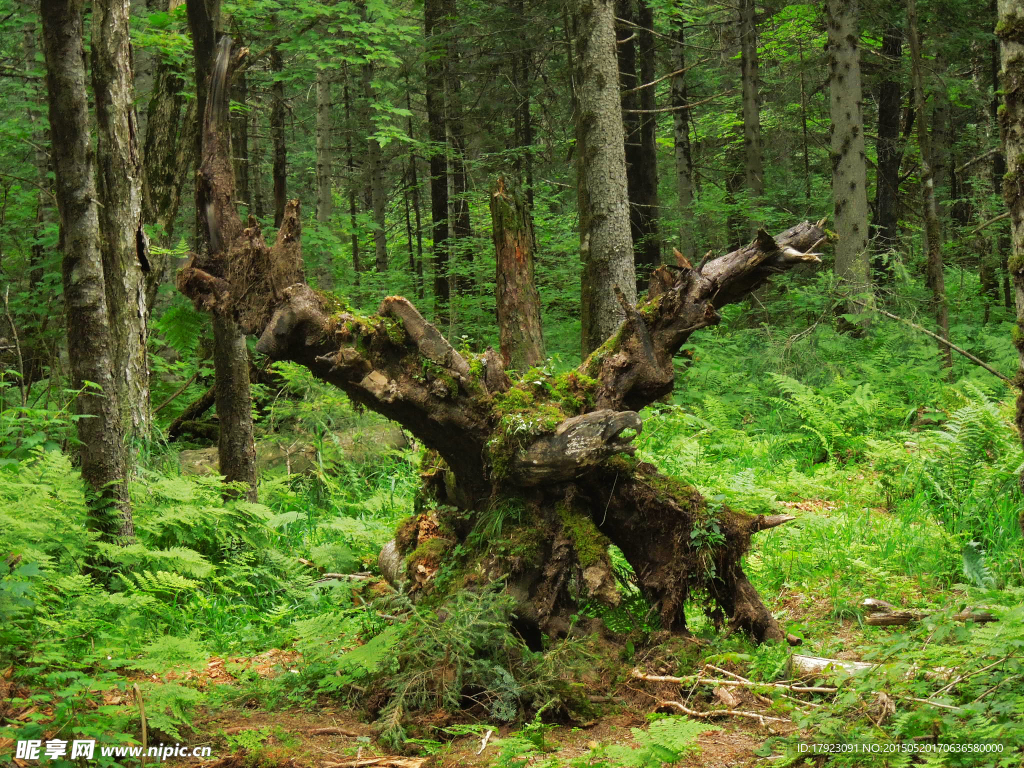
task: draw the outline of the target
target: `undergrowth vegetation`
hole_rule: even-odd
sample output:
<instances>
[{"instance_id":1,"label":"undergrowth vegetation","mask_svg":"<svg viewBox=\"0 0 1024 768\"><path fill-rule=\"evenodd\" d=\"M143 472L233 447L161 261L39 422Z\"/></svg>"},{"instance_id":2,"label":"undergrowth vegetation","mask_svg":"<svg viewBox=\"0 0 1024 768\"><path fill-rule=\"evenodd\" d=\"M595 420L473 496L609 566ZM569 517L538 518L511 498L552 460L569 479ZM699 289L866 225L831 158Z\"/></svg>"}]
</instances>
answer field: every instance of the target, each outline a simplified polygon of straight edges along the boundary
<instances>
[{"instance_id":1,"label":"undergrowth vegetation","mask_svg":"<svg viewBox=\"0 0 1024 768\"><path fill-rule=\"evenodd\" d=\"M550 754L554 725L593 721L614 702L633 665L652 663L673 674L689 674L697 664L714 662L763 684L788 676L789 649L719 634L694 605L692 626L702 646L667 642L619 552L611 552L625 600L614 612L585 605L578 619L579 636L530 648L513 628L514 603L499 588L460 592L429 607L366 577L396 525L416 508L419 446L380 452L361 464L347 456L341 431L376 427L376 422L297 368L276 366L286 393L258 407L263 440L309 444L314 459L303 473L265 472L259 504L225 499L217 477L183 473L175 446L142 445L132 490L138 539L127 548L101 544L87 530L81 481L69 458L72 391L21 407L12 377L0 382L0 681L0 763L10 758L15 740L73 736L129 745L141 739L136 688L144 703L151 739L186 740L201 727L201 712L256 702L265 709L349 706L371 723L387 748L441 756L456 739L504 729L491 753L497 766L659 766L683 759L710 725L687 718L659 716L610 743L594 743L572 759ZM931 342L897 325L876 325L859 339L837 333L823 287L784 280L771 302L771 319L738 307L688 349L675 399L645 414L639 456L702 491L712 503L765 514L791 511L795 521L757 536L746 561L755 585L807 653L873 662L873 671L844 680L839 693L806 704L764 687L774 715L791 719L802 730L765 739L758 753L800 761L803 742L1002 743L1004 753L931 756L933 765L1016 765L1024 738L1024 610L1020 439L1011 427L1011 392L997 378L959 361L952 381L939 369ZM980 304L967 294L953 299L976 352L1008 372L1013 363L1007 317L994 310L987 326L973 321ZM863 598L883 599L926 616L907 628L864 625ZM160 344L176 344L180 377L204 364L197 336L170 331L184 321L165 318ZM274 649L290 652L284 674L268 677L248 670L245 660ZM234 683L200 682L211 657L225 658ZM984 607L1000 620L983 626L955 620L964 607ZM481 536L509 536L504 509L480 522ZM917 764L908 754L891 756L888 766ZM626 702L650 710L651 699Z\"/></svg>"}]
</instances>

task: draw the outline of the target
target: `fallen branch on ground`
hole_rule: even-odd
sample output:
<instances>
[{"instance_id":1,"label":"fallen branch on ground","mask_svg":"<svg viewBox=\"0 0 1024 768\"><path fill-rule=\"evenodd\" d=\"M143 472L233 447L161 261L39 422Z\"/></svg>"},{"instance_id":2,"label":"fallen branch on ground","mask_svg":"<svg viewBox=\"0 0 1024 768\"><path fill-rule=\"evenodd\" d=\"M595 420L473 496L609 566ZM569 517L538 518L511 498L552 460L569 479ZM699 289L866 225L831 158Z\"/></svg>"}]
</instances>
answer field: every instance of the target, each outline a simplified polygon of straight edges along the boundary
<instances>
[{"instance_id":1,"label":"fallen branch on ground","mask_svg":"<svg viewBox=\"0 0 1024 768\"><path fill-rule=\"evenodd\" d=\"M777 722L792 722L788 719L773 717L749 711L728 709L721 709L701 711L690 708L679 702L668 700L663 700L658 703L658 708L671 707L691 717L705 719L728 716L739 717L757 720L763 725L766 721Z\"/></svg>"}]
</instances>

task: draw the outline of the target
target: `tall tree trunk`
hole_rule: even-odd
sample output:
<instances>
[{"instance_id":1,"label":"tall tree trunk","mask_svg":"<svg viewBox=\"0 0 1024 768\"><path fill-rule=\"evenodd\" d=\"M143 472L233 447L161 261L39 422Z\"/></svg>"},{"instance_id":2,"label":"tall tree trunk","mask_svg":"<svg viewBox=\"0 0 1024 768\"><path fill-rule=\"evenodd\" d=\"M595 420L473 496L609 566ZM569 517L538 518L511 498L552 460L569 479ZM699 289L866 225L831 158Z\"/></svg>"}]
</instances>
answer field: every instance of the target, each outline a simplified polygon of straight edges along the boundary
<instances>
[{"instance_id":1,"label":"tall tree trunk","mask_svg":"<svg viewBox=\"0 0 1024 768\"><path fill-rule=\"evenodd\" d=\"M219 0L186 0L196 68L197 109L205 123L209 121L207 101L221 101L219 141L222 146L216 146L204 130L198 131L201 163L197 182L196 205L200 217L196 235L197 247L190 263L204 265L218 257L233 234L228 225L236 222L234 176L231 160L228 104L222 95L229 84L225 78L213 83L216 31L220 14ZM248 484L244 496L252 502L257 499L255 452L252 418L248 358L244 334L230 311L214 311L213 316L216 401L220 429L218 447L219 470L227 481ZM227 60L219 71L222 78L228 69ZM228 217L228 208L235 218ZM226 48L229 40L220 44ZM226 496L236 495L232 490Z\"/></svg>"},{"instance_id":2,"label":"tall tree trunk","mask_svg":"<svg viewBox=\"0 0 1024 768\"><path fill-rule=\"evenodd\" d=\"M809 203L811 199L811 177L809 153L809 139L807 107L806 77L803 41L798 39L797 43L799 52L800 72L799 80L800 86L801 127L802 139L802 153L804 176L804 184L805 200Z\"/></svg>"},{"instance_id":3,"label":"tall tree trunk","mask_svg":"<svg viewBox=\"0 0 1024 768\"><path fill-rule=\"evenodd\" d=\"M355 285L359 286L359 274L362 270L362 265L360 257L360 248L358 218L357 176L353 150L352 135L355 129L354 112L351 101L347 69L343 89L343 97L345 109L346 127L346 165L348 176L348 189L350 236L353 269Z\"/></svg>"},{"instance_id":4,"label":"tall tree trunk","mask_svg":"<svg viewBox=\"0 0 1024 768\"><path fill-rule=\"evenodd\" d=\"M835 251L835 272L845 293L856 295L869 291L868 215L865 148L861 104L862 98L859 53L858 5L850 0L829 0L827 4L830 81L831 148L833 171L832 183L836 230L839 238ZM856 305L849 304L848 311L856 311Z\"/></svg>"},{"instance_id":5,"label":"tall tree trunk","mask_svg":"<svg viewBox=\"0 0 1024 768\"><path fill-rule=\"evenodd\" d=\"M490 198L490 207L497 266L496 284L497 317L500 339L500 348L504 366L521 372L526 370L545 358L542 330L539 295L535 286L533 247L534 237L527 207L519 189L506 183L504 177L499 177Z\"/></svg>"},{"instance_id":6,"label":"tall tree trunk","mask_svg":"<svg viewBox=\"0 0 1024 768\"><path fill-rule=\"evenodd\" d=\"M534 203L533 179L533 121L531 109L532 93L531 77L532 61L532 49L520 40L516 40L511 64L513 88L517 99L517 106L514 112L515 116L514 148L519 150L516 155L515 168L518 177L525 181L527 206L526 215L530 218L532 227L532 215ZM521 24L527 24L524 0L512 0L513 15Z\"/></svg>"},{"instance_id":7,"label":"tall tree trunk","mask_svg":"<svg viewBox=\"0 0 1024 768\"><path fill-rule=\"evenodd\" d=\"M693 209L694 192L693 165L689 130L690 116L688 105L687 75L685 71L680 71L671 78L671 100L673 109L674 133L674 153L679 210L681 222L679 236L679 250L692 263L696 257L696 224ZM686 69L685 40L685 22L680 21L676 33L673 60L676 68L682 70Z\"/></svg>"},{"instance_id":8,"label":"tall tree trunk","mask_svg":"<svg viewBox=\"0 0 1024 768\"><path fill-rule=\"evenodd\" d=\"M242 71L237 76L232 84L232 100L241 107L231 115L231 127L234 170L238 200L246 205L248 213L252 211L252 199L250 179L248 84L246 72Z\"/></svg>"},{"instance_id":9,"label":"tall tree trunk","mask_svg":"<svg viewBox=\"0 0 1024 768\"><path fill-rule=\"evenodd\" d=\"M82 476L91 497L90 526L108 538L131 539L134 531L127 480L125 436L114 377L114 342L111 337L100 242L101 236L93 152L90 132L83 35L83 0L40 0L49 102L49 116L58 208L61 216L62 269L72 387L82 392L75 400L77 434L82 446L80 454Z\"/></svg>"},{"instance_id":10,"label":"tall tree trunk","mask_svg":"<svg viewBox=\"0 0 1024 768\"><path fill-rule=\"evenodd\" d=\"M333 211L333 134L331 122L331 115L333 103L332 92L333 70L319 69L316 76L316 172L317 184L316 207L316 219L323 226L329 226ZM327 254L326 260L317 271L318 285L323 289L331 289L333 284L331 255Z\"/></svg>"},{"instance_id":11,"label":"tall tree trunk","mask_svg":"<svg viewBox=\"0 0 1024 768\"><path fill-rule=\"evenodd\" d=\"M384 165L380 143L375 137L376 127L372 119L375 96L373 85L373 62L365 61L361 70L364 104L363 111L363 127L367 131L366 184L369 194L369 206L373 214L374 228L372 233L375 249L375 268L377 272L387 271L388 259L386 232L386 213L387 199L385 186Z\"/></svg>"},{"instance_id":12,"label":"tall tree trunk","mask_svg":"<svg viewBox=\"0 0 1024 768\"><path fill-rule=\"evenodd\" d=\"M761 219L756 207L764 192L764 176L760 121L759 72L755 10L755 0L739 0L739 31L741 51L742 109L744 140L744 170L745 186L752 199L749 219L751 234L755 233Z\"/></svg>"},{"instance_id":13,"label":"tall tree trunk","mask_svg":"<svg viewBox=\"0 0 1024 768\"><path fill-rule=\"evenodd\" d=\"M416 262L415 277L417 298L424 299L424 278L422 226L419 181L417 165L419 160L414 152L410 152L410 164L409 169L412 204L415 220L416 254ZM411 91L407 86L406 93L406 107L410 114L408 121L407 132L410 140L414 140L414 124L412 114ZM408 75L405 81L408 87Z\"/></svg>"},{"instance_id":14,"label":"tall tree trunk","mask_svg":"<svg viewBox=\"0 0 1024 768\"><path fill-rule=\"evenodd\" d=\"M449 275L449 224L448 220L447 141L444 63L448 49L446 40L449 32L444 10L444 0L424 0L424 30L426 41L426 60L424 66L426 78L426 106L430 146L429 163L432 231L432 255L434 311L438 324L443 326L450 300Z\"/></svg>"},{"instance_id":15,"label":"tall tree trunk","mask_svg":"<svg viewBox=\"0 0 1024 768\"><path fill-rule=\"evenodd\" d=\"M275 227L280 227L283 220L285 207L287 202L287 146L285 134L286 110L283 76L283 59L278 48L274 45L270 54L270 67L272 72L270 128L273 156L273 171L274 217Z\"/></svg>"},{"instance_id":16,"label":"tall tree trunk","mask_svg":"<svg viewBox=\"0 0 1024 768\"><path fill-rule=\"evenodd\" d=\"M1011 240L1001 228L993 237L994 253L990 254L987 260L991 266L982 270L983 286L995 302L999 299L997 265L1003 269L1003 303L1008 308L1012 307L1014 300L1008 263L1011 246ZM1000 77L1001 63L1000 40L997 35L991 42L990 57L992 96L990 103L990 118L994 127L999 125L999 106L1002 102L1000 91ZM993 156L992 167L992 188L995 193L1000 194L1003 190L1003 180L1007 169L1005 148L1001 147ZM994 21L998 21L999 13L996 0L992 0L991 9ZM991 278L986 279L986 272L991 272Z\"/></svg>"},{"instance_id":17,"label":"tall tree trunk","mask_svg":"<svg viewBox=\"0 0 1024 768\"><path fill-rule=\"evenodd\" d=\"M909 39L919 148L921 159L921 185L928 253L926 271L927 283L932 292L932 302L940 334L945 339L949 340L949 321L944 279L944 268L942 254L942 234L936 198L932 168L932 155L925 109L925 95L923 69L917 15L916 0L908 0L908 35ZM952 373L952 352L948 346L939 342L939 353L944 366Z\"/></svg>"},{"instance_id":18,"label":"tall tree trunk","mask_svg":"<svg viewBox=\"0 0 1024 768\"><path fill-rule=\"evenodd\" d=\"M1020 32L1024 17L1024 0L998 0L999 18L996 33L1001 45L1001 80L1004 108L1000 113L1001 132L1008 171L1002 185L1003 195L1010 213L1012 240L1012 255L1009 261L1009 270L1013 280L1017 314L1017 323L1013 338L1021 360L1016 383L1023 388L1018 394L1015 421L1020 436L1024 441L1024 38ZM1021 487L1024 488L1024 474L1021 475ZM1024 514L1020 521L1024 528Z\"/></svg>"},{"instance_id":19,"label":"tall tree trunk","mask_svg":"<svg viewBox=\"0 0 1024 768\"><path fill-rule=\"evenodd\" d=\"M658 224L660 209L658 189L657 125L655 85L640 89L639 105L641 110L639 128L640 165L635 170L637 177L635 204L637 230L633 233L638 274L642 285L646 287L650 272L661 263L661 242ZM652 7L647 0L637 0L639 86L653 82L656 76L654 33L654 19ZM639 250L635 249L639 233Z\"/></svg>"},{"instance_id":20,"label":"tall tree trunk","mask_svg":"<svg viewBox=\"0 0 1024 768\"><path fill-rule=\"evenodd\" d=\"M142 168L134 101L129 30L130 4L128 0L94 0L92 7L92 71L97 129L97 169L101 247L115 378L123 425L132 439L148 436L150 428L149 379L147 340L148 316L145 273L150 270L148 240L142 221Z\"/></svg>"},{"instance_id":21,"label":"tall tree trunk","mask_svg":"<svg viewBox=\"0 0 1024 768\"><path fill-rule=\"evenodd\" d=\"M260 131L259 110L254 106L250 115L250 121L248 133L250 140L250 161L249 176L252 199L253 213L257 219L261 219L267 214L267 208L262 169L263 169L264 145ZM199 116L196 121L197 126L201 121L203 117Z\"/></svg>"},{"instance_id":22,"label":"tall tree trunk","mask_svg":"<svg viewBox=\"0 0 1024 768\"><path fill-rule=\"evenodd\" d=\"M876 254L884 254L893 250L898 242L898 225L900 168L903 152L900 144L901 84L900 76L903 41L903 32L900 26L890 23L885 27L881 51L883 59L884 74L878 86L878 109L877 174L873 223ZM876 263L876 271L880 274L890 273L885 259L878 259Z\"/></svg>"},{"instance_id":23,"label":"tall tree trunk","mask_svg":"<svg viewBox=\"0 0 1024 768\"><path fill-rule=\"evenodd\" d=\"M615 7L612 0L574 0L577 28L576 56L578 71L575 78L577 107L575 118L577 144L576 153L582 268L581 293L582 349L585 356L612 335L626 315L617 293L631 306L636 303L636 278L629 221L629 201L626 183L626 165L617 68L614 20Z\"/></svg>"},{"instance_id":24,"label":"tall tree trunk","mask_svg":"<svg viewBox=\"0 0 1024 768\"><path fill-rule=\"evenodd\" d=\"M946 219L945 204L952 198L949 186L951 178L951 158L950 133L951 105L945 84L941 79L933 89L931 99L932 105L930 143L933 178L940 221ZM948 63L940 53L935 56L934 67L937 72L946 72L949 68Z\"/></svg>"},{"instance_id":25,"label":"tall tree trunk","mask_svg":"<svg viewBox=\"0 0 1024 768\"><path fill-rule=\"evenodd\" d=\"M473 250L468 245L468 239L472 237L472 230L468 197L469 185L464 129L462 97L462 82L460 74L457 38L456 34L448 34L444 65L447 143L449 148L447 170L448 174L450 258L454 262L460 261L472 262ZM450 288L464 294L473 289L473 273L470 264L455 269L456 277L449 280ZM457 0L445 0L445 17L450 20L458 19ZM455 320L453 311L451 321Z\"/></svg>"},{"instance_id":26,"label":"tall tree trunk","mask_svg":"<svg viewBox=\"0 0 1024 768\"><path fill-rule=\"evenodd\" d=\"M316 81L316 165L317 185L316 220L325 225L329 223L333 210L332 175L333 166L332 143L333 139L331 121L332 100L331 91L332 82L328 69L317 70Z\"/></svg>"}]
</instances>

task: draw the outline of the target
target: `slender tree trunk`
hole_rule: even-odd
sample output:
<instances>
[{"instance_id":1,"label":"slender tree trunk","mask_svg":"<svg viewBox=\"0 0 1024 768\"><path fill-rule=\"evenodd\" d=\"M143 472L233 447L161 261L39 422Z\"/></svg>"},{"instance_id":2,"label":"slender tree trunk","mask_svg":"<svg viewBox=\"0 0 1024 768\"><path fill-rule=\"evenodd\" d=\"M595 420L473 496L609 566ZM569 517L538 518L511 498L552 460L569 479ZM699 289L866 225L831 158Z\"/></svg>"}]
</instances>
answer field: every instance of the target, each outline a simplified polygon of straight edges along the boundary
<instances>
[{"instance_id":1,"label":"slender tree trunk","mask_svg":"<svg viewBox=\"0 0 1024 768\"><path fill-rule=\"evenodd\" d=\"M252 502L257 499L255 453L249 380L249 364L244 334L230 312L212 312L214 344L216 403L220 428L218 450L220 472L227 481L247 483L245 497ZM225 222L217 216L218 206L225 203L214 196L214 174L210 165L217 156L217 148L205 146L204 130L198 132L201 161L197 183L196 204L200 222L196 232L197 253L209 260L216 259L224 249L230 233L222 231ZM220 14L219 0L186 0L196 66L197 112L207 121L207 101L213 73L216 30ZM233 170L217 181L236 218L233 206L236 198ZM230 151L230 133L225 105L226 145ZM221 88L229 87L227 82L219 82Z\"/></svg>"},{"instance_id":2,"label":"slender tree trunk","mask_svg":"<svg viewBox=\"0 0 1024 768\"><path fill-rule=\"evenodd\" d=\"M803 168L804 170L805 200L809 202L811 198L811 178L809 154L809 139L807 109L806 76L803 44L801 40L797 40L800 65L800 96Z\"/></svg>"},{"instance_id":3,"label":"slender tree trunk","mask_svg":"<svg viewBox=\"0 0 1024 768\"><path fill-rule=\"evenodd\" d=\"M1003 276L1003 303L1008 308L1012 307L1014 300L1008 263L1011 246L1011 240L1001 228L993 238L994 251L987 260L991 265L988 270L982 269L983 287L994 302L999 299L998 272L997 267L1001 267ZM990 61L991 71L992 97L990 103L990 117L994 126L999 126L999 106L1002 102L1000 94L1000 74L1001 64L1000 41L998 36L991 41ZM1003 192L1003 181L1007 168L1004 146L993 155L992 168L992 185L994 193L999 194ZM998 21L999 13L996 0L992 0L991 7L994 20ZM991 278L986 280L985 271L991 272Z\"/></svg>"},{"instance_id":4,"label":"slender tree trunk","mask_svg":"<svg viewBox=\"0 0 1024 768\"><path fill-rule=\"evenodd\" d=\"M921 157L921 182L927 244L927 283L932 292L932 302L940 335L949 340L949 323L944 278L941 224L937 207L932 167L932 155L925 109L925 95L916 0L908 0L908 33L911 57L915 107L917 114L918 143ZM952 353L949 347L940 343L939 352L944 366L952 373Z\"/></svg>"},{"instance_id":5,"label":"slender tree trunk","mask_svg":"<svg viewBox=\"0 0 1024 768\"><path fill-rule=\"evenodd\" d=\"M412 204L415 220L416 252L416 267L415 272L417 296L420 300L424 298L424 280L422 227L419 182L417 165L418 159L415 152L411 152L409 169ZM408 78L407 76L406 107L410 113L407 130L410 140L414 140L414 125L412 114L411 91L408 87Z\"/></svg>"},{"instance_id":6,"label":"slender tree trunk","mask_svg":"<svg viewBox=\"0 0 1024 768\"><path fill-rule=\"evenodd\" d=\"M679 238L679 250L692 263L696 257L696 246L695 219L693 213L694 187L692 154L689 130L690 116L688 104L687 72L680 72L671 79L671 93L674 127L674 153L679 210L681 219ZM684 21L680 25L676 32L673 60L676 69L683 70L686 66Z\"/></svg>"},{"instance_id":7,"label":"slender tree trunk","mask_svg":"<svg viewBox=\"0 0 1024 768\"><path fill-rule=\"evenodd\" d=\"M631 307L636 301L636 278L629 222L629 202L626 184L626 165L617 68L614 21L615 6L611 0L574 0L577 28L576 54L578 70L575 77L577 106L575 119L577 143L576 153L582 266L581 295L582 346L584 357L612 335L625 317L625 311L616 294L620 294Z\"/></svg>"},{"instance_id":8,"label":"slender tree trunk","mask_svg":"<svg viewBox=\"0 0 1024 768\"><path fill-rule=\"evenodd\" d=\"M835 271L844 292L848 294L862 294L870 288L868 241L868 211L866 187L866 165L861 104L862 97L858 40L858 3L847 0L828 0L827 10L830 80L831 150L833 169L832 182L836 230L839 238L835 251ZM856 311L855 305L850 305L847 311Z\"/></svg>"},{"instance_id":9,"label":"slender tree trunk","mask_svg":"<svg viewBox=\"0 0 1024 768\"><path fill-rule=\"evenodd\" d=\"M316 220L325 225L329 223L333 210L332 175L333 166L332 145L333 140L331 122L332 97L331 92L332 81L328 70L320 69L316 76L316 159L317 191Z\"/></svg>"},{"instance_id":10,"label":"slender tree trunk","mask_svg":"<svg viewBox=\"0 0 1024 768\"><path fill-rule=\"evenodd\" d=\"M884 254L894 249L898 241L898 226L900 167L903 153L900 145L901 81L900 77L903 42L903 30L895 24L888 24L884 32L881 52L883 59L884 75L878 86L878 116L877 169L874 215L875 254ZM880 274L891 274L885 259L878 259L876 263L876 272Z\"/></svg>"},{"instance_id":11,"label":"slender tree trunk","mask_svg":"<svg viewBox=\"0 0 1024 768\"><path fill-rule=\"evenodd\" d=\"M444 70L447 139L449 151L447 164L449 197L450 239L449 256L453 264L460 261L473 262L473 250L468 245L468 239L472 237L472 230L468 198L469 186L464 129L462 98L462 82L459 70L457 35L449 34L446 40L447 45ZM468 262L464 267L455 269L455 279L449 279L450 289L465 294L473 289L473 270ZM450 20L458 18L457 0L445 0L445 17ZM453 311L451 321L455 320Z\"/></svg>"},{"instance_id":12,"label":"slender tree trunk","mask_svg":"<svg viewBox=\"0 0 1024 768\"><path fill-rule=\"evenodd\" d=\"M633 233L635 253L638 257L637 268L642 285L646 287L650 272L661 263L661 242L658 224L660 205L658 190L657 118L653 111L656 107L656 86L649 86L640 91L639 105L641 110L639 125L640 164L636 171L637 178L635 208L637 213L636 222L639 227L640 247L636 250L637 232ZM647 0L637 0L638 45L639 85L653 82L656 76L653 9Z\"/></svg>"},{"instance_id":13,"label":"slender tree trunk","mask_svg":"<svg viewBox=\"0 0 1024 768\"><path fill-rule=\"evenodd\" d=\"M1008 171L1002 185L1003 195L1010 213L1012 240L1012 255L1009 261L1009 270L1013 280L1018 323L1012 336L1021 361L1016 383L1023 388L1018 394L1015 421L1019 433L1024 441L1024 40L1019 32L1024 18L1024 0L998 0L999 21L995 31L1001 45L1001 80L1004 108L1000 113L1001 132ZM1024 473L1020 484L1024 489ZM1020 521L1024 529L1024 514Z\"/></svg>"},{"instance_id":14,"label":"slender tree trunk","mask_svg":"<svg viewBox=\"0 0 1024 768\"><path fill-rule=\"evenodd\" d=\"M260 132L259 110L254 105L250 117L250 122L248 134L250 139L250 170L249 175L252 200L253 212L257 219L262 219L267 213L266 197L262 174L264 145ZM201 121L201 117L197 119L197 124Z\"/></svg>"},{"instance_id":15,"label":"slender tree trunk","mask_svg":"<svg viewBox=\"0 0 1024 768\"><path fill-rule=\"evenodd\" d=\"M500 338L500 348L504 366L519 371L525 371L545 358L539 297L534 280L533 233L527 207L519 189L508 185L503 177L499 177L490 199L490 207L497 264L496 283L497 316Z\"/></svg>"},{"instance_id":16,"label":"slender tree trunk","mask_svg":"<svg viewBox=\"0 0 1024 768\"><path fill-rule=\"evenodd\" d=\"M533 120L531 111L532 91L531 81L532 57L532 49L523 40L516 40L511 67L514 90L518 101L515 111L515 147L518 151L515 162L515 169L518 177L525 180L527 209L526 214L531 220L531 229L534 202L533 181ZM516 19L524 25L528 23L525 11L524 0L513 0L512 6Z\"/></svg>"},{"instance_id":17,"label":"slender tree trunk","mask_svg":"<svg viewBox=\"0 0 1024 768\"><path fill-rule=\"evenodd\" d=\"M333 70L320 69L316 76L316 174L317 180L316 219L323 226L329 226L333 211L333 134L331 122L331 115L333 103L332 92ZM323 289L330 289L333 285L331 257L328 253L317 272L318 285Z\"/></svg>"},{"instance_id":18,"label":"slender tree trunk","mask_svg":"<svg viewBox=\"0 0 1024 768\"><path fill-rule=\"evenodd\" d=\"M86 85L82 0L41 0L40 8L49 100L49 115L58 207L61 219L62 265L69 359L74 389L83 391L75 398L77 435L82 445L80 455L82 476L90 495L90 526L108 538L131 539L134 531L128 488L124 429L118 399L120 389L114 382L114 341L111 337L100 242L101 235Z\"/></svg>"},{"instance_id":19,"label":"slender tree trunk","mask_svg":"<svg viewBox=\"0 0 1024 768\"><path fill-rule=\"evenodd\" d=\"M384 166L381 147L375 136L376 127L372 119L372 107L375 101L373 85L373 63L367 60L361 69L364 104L362 112L364 129L368 132L366 163L365 167L367 188L370 194L368 202L372 212L374 224L373 235L375 250L375 268L377 272L387 271L388 263L386 232L386 210L387 202L384 173Z\"/></svg>"},{"instance_id":20,"label":"slender tree trunk","mask_svg":"<svg viewBox=\"0 0 1024 768\"><path fill-rule=\"evenodd\" d=\"M345 107L346 129L346 164L348 175L349 220L351 233L350 237L355 286L359 286L359 274L362 270L360 255L359 228L358 223L357 176L353 150L352 136L355 125L348 80L346 71L346 77L343 90L343 98Z\"/></svg>"},{"instance_id":21,"label":"slender tree trunk","mask_svg":"<svg viewBox=\"0 0 1024 768\"><path fill-rule=\"evenodd\" d=\"M283 59L276 45L270 53L270 67L272 72L270 128L273 151L273 175L274 217L275 227L281 226L287 201L287 146L285 134L286 110L283 77Z\"/></svg>"},{"instance_id":22,"label":"slender tree trunk","mask_svg":"<svg viewBox=\"0 0 1024 768\"><path fill-rule=\"evenodd\" d=\"M744 140L744 175L746 189L753 199L749 218L751 234L755 233L760 223L760 216L757 210L757 203L764 193L764 176L760 121L759 70L755 13L755 0L739 0L739 30L741 49L742 109Z\"/></svg>"},{"instance_id":23,"label":"slender tree trunk","mask_svg":"<svg viewBox=\"0 0 1024 768\"><path fill-rule=\"evenodd\" d=\"M945 204L952 198L949 186L951 178L950 114L951 110L949 97L944 83L940 80L933 89L931 98L932 106L930 140L933 169L933 179L940 221L945 220ZM949 70L948 63L940 53L936 57L933 65L936 71L941 73Z\"/></svg>"},{"instance_id":24,"label":"slender tree trunk","mask_svg":"<svg viewBox=\"0 0 1024 768\"><path fill-rule=\"evenodd\" d=\"M252 210L252 200L250 178L248 84L245 71L240 71L232 84L232 100L241 107L231 115L232 151L235 178L238 200L246 205L248 211Z\"/></svg>"},{"instance_id":25,"label":"slender tree trunk","mask_svg":"<svg viewBox=\"0 0 1024 768\"><path fill-rule=\"evenodd\" d=\"M146 273L150 270L148 240L142 221L142 168L134 101L129 32L130 4L128 0L94 0L92 4L92 71L97 129L97 170L101 243L115 378L123 424L130 437L137 439L147 436L150 429L149 380L147 337Z\"/></svg>"},{"instance_id":26,"label":"slender tree trunk","mask_svg":"<svg viewBox=\"0 0 1024 768\"><path fill-rule=\"evenodd\" d=\"M431 259L433 271L434 311L439 325L443 325L447 316L450 294L448 277L449 269L449 242L447 160L448 149L445 110L445 88L444 61L447 55L448 24L444 12L444 0L424 0L424 25L426 41L426 105L430 146L429 164L432 232L432 254Z\"/></svg>"}]
</instances>

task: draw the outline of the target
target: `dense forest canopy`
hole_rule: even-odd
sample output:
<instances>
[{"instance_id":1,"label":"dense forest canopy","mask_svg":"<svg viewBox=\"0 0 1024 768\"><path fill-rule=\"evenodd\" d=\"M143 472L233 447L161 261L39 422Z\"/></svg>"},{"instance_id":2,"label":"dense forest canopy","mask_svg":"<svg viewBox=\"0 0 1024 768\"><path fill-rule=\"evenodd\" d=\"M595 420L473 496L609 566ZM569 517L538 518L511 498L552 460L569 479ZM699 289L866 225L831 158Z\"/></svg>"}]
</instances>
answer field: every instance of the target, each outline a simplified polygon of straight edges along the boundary
<instances>
[{"instance_id":1,"label":"dense forest canopy","mask_svg":"<svg viewBox=\"0 0 1024 768\"><path fill-rule=\"evenodd\" d=\"M63 738L107 749L168 743L214 745L218 765L657 766L704 760L804 759L809 744L931 745L949 765L1010 765L1020 761L1024 623L1024 394L1024 3L948 0L695 3L688 0L423 0L0 0L0 712L0 762L82 764ZM137 756L96 752L103 765L136 764ZM885 764L918 764L917 750L896 750ZM817 760L860 764L840 748Z\"/></svg>"}]
</instances>

